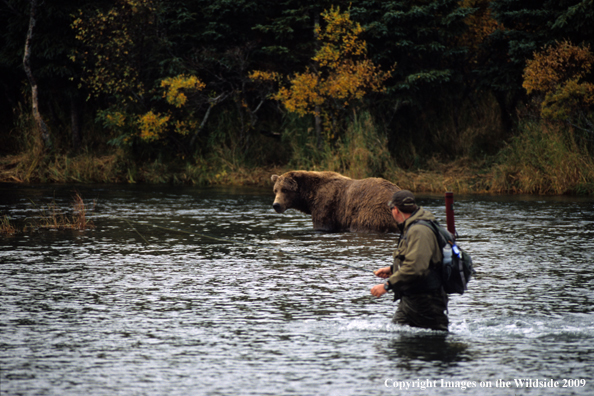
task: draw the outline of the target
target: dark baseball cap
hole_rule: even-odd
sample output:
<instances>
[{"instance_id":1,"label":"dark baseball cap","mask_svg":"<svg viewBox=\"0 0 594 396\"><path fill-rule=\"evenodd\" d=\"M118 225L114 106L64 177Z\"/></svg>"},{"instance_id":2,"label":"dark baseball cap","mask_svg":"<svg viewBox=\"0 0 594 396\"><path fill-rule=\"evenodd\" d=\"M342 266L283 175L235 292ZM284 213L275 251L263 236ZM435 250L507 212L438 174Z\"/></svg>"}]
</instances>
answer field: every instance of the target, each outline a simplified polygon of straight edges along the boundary
<instances>
[{"instance_id":1,"label":"dark baseball cap","mask_svg":"<svg viewBox=\"0 0 594 396\"><path fill-rule=\"evenodd\" d=\"M414 195L411 191L407 190L401 190L395 193L394 193L391 199L388 203L389 208L397 207L401 212L410 213L414 212L417 208L417 206Z\"/></svg>"}]
</instances>

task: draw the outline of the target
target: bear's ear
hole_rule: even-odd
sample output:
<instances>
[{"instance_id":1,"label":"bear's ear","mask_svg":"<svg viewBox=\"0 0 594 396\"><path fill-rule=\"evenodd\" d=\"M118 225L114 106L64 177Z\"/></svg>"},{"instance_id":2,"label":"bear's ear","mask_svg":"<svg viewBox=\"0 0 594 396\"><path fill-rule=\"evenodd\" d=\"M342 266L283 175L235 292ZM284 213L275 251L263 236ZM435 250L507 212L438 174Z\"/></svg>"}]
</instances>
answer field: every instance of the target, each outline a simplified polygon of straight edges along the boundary
<instances>
[{"instance_id":1,"label":"bear's ear","mask_svg":"<svg viewBox=\"0 0 594 396\"><path fill-rule=\"evenodd\" d=\"M274 183L276 183L276 182L279 177L279 176L275 174L276 175L272 175L271 177L271 181Z\"/></svg>"}]
</instances>

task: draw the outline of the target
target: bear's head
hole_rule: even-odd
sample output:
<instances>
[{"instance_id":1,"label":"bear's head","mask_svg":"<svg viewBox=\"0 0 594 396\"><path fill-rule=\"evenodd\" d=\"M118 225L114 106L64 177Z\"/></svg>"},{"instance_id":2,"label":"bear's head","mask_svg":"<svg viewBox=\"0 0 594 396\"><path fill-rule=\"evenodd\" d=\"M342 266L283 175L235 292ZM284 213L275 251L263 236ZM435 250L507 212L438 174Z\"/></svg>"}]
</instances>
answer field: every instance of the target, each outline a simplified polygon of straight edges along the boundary
<instances>
[{"instance_id":1,"label":"bear's head","mask_svg":"<svg viewBox=\"0 0 594 396\"><path fill-rule=\"evenodd\" d=\"M298 198L298 185L296 180L288 174L281 175L283 176L273 175L272 174L271 179L274 184L273 191L275 195L275 199L272 206L277 213L283 213L285 210L296 207L294 205Z\"/></svg>"}]
</instances>

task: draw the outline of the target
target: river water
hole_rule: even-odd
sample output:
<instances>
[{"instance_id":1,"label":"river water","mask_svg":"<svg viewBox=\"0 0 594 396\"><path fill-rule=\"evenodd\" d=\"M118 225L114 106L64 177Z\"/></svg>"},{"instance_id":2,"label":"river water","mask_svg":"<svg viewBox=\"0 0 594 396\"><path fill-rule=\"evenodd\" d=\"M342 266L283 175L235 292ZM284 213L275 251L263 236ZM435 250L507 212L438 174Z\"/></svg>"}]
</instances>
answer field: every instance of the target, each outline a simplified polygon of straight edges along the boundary
<instances>
[{"instance_id":1,"label":"river water","mask_svg":"<svg viewBox=\"0 0 594 396\"><path fill-rule=\"evenodd\" d=\"M457 395L462 394L493 395L588 395L594 393L594 198L563 197L455 196L455 210L459 244L473 256L477 273L464 296L453 295L449 303L450 333L407 328L390 323L396 306L387 295L377 300L368 291L379 280L370 272L343 265L358 266L370 271L389 264L397 235L313 232L309 216L291 210L280 216L271 208L273 197L270 189L90 185L75 187L87 202L97 200L91 216L96 228L84 231L44 231L0 237L0 391L7 395ZM31 186L0 184L0 214L21 222L38 214L40 209L52 201L67 211L73 194L73 186ZM425 195L417 200L445 223L443 196Z\"/></svg>"}]
</instances>

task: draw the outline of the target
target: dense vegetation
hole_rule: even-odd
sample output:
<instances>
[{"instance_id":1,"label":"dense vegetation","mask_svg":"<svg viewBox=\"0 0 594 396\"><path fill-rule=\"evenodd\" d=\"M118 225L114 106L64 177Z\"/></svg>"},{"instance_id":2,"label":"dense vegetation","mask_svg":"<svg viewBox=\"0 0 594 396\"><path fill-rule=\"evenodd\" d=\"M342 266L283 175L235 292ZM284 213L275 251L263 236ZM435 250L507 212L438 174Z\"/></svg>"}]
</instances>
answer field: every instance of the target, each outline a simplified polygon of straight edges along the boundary
<instances>
[{"instance_id":1,"label":"dense vegetation","mask_svg":"<svg viewBox=\"0 0 594 396\"><path fill-rule=\"evenodd\" d=\"M354 177L380 176L417 191L516 192L548 194L594 193L594 81L592 43L594 39L594 0L463 0L355 1L145 0L65 0L58 2L4 0L0 4L0 90L0 170L3 181L93 181L199 183L263 183L271 172L292 168L335 170Z\"/></svg>"}]
</instances>

